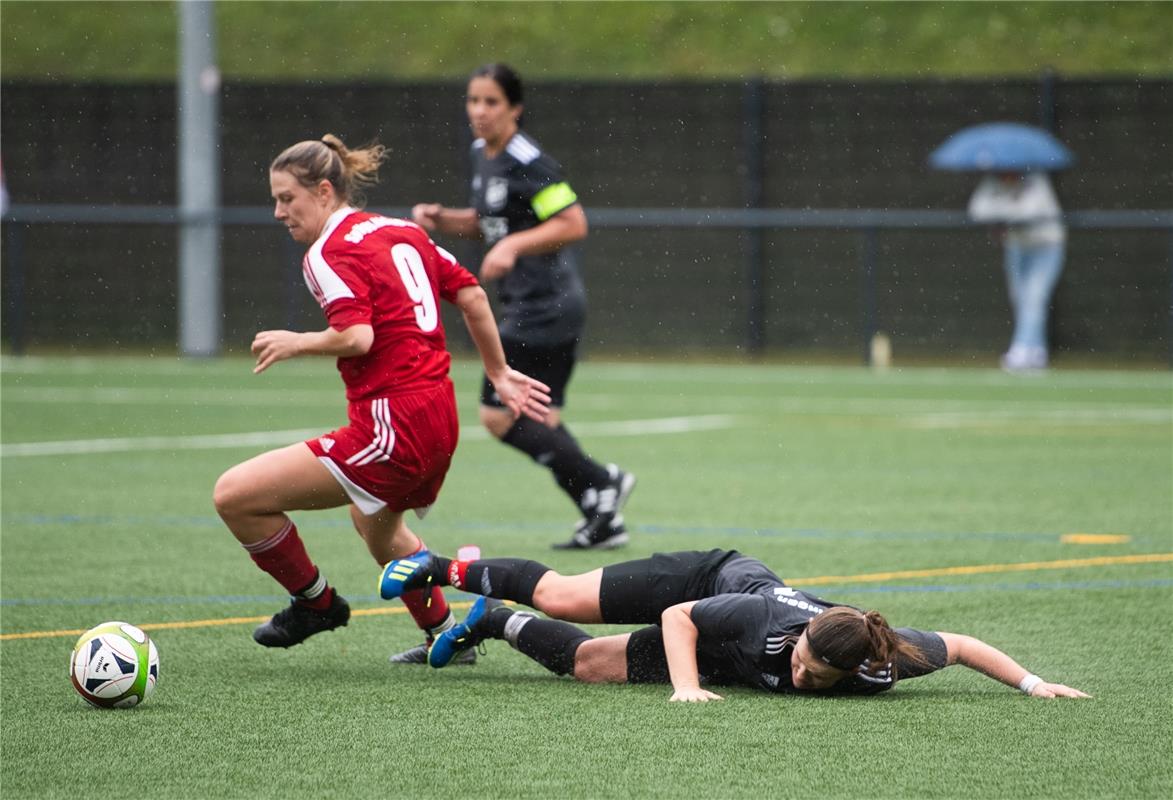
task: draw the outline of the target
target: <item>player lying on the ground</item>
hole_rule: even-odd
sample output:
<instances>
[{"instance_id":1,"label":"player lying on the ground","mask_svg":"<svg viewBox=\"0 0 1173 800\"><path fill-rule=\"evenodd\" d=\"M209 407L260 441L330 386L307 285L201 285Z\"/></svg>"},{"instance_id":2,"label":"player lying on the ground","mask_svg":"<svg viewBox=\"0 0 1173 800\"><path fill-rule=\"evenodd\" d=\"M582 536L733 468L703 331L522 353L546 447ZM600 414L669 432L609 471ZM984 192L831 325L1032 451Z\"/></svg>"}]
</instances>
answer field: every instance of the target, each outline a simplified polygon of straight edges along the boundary
<instances>
[{"instance_id":1,"label":"player lying on the ground","mask_svg":"<svg viewBox=\"0 0 1173 800\"><path fill-rule=\"evenodd\" d=\"M515 648L557 674L570 674L582 682L672 683L674 701L704 701L721 698L700 684L743 684L769 692L816 692L828 694L870 694L890 689L898 680L922 676L952 664L961 664L1035 697L1089 697L1085 693L1032 675L1003 652L975 638L959 634L890 627L880 614L826 601L788 586L761 562L732 551L658 553L647 559L624 562L574 576L563 576L534 561L511 557L458 562L430 553L388 563L379 581L382 598L393 599L408 591L448 585L481 595L464 622L437 637L427 656L432 667L446 666L459 654L487 639L505 639ZM568 623L651 624L632 633L595 637ZM541 619L505 606L499 599L513 600L535 608L556 619Z\"/></svg>"}]
</instances>

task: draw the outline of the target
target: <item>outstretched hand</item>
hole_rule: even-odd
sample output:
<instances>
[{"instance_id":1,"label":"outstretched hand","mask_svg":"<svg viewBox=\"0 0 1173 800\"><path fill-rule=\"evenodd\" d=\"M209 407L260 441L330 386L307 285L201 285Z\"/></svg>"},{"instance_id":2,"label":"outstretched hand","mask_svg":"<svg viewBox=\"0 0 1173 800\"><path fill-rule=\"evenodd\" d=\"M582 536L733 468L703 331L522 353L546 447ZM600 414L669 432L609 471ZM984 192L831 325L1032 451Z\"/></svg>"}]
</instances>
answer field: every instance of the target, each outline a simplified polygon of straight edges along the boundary
<instances>
[{"instance_id":1,"label":"outstretched hand","mask_svg":"<svg viewBox=\"0 0 1173 800\"><path fill-rule=\"evenodd\" d=\"M723 697L715 693L699 687L689 687L675 690L670 698L669 702L707 702L711 700L722 700Z\"/></svg>"},{"instance_id":2,"label":"outstretched hand","mask_svg":"<svg viewBox=\"0 0 1173 800\"><path fill-rule=\"evenodd\" d=\"M1031 692L1031 696L1041 698L1052 699L1060 697L1073 698L1089 698L1092 696L1079 690L1060 684L1041 682Z\"/></svg>"},{"instance_id":3,"label":"outstretched hand","mask_svg":"<svg viewBox=\"0 0 1173 800\"><path fill-rule=\"evenodd\" d=\"M524 415L540 422L544 422L549 413L550 387L512 368L506 368L503 375L495 379L491 379L497 395L503 404L517 417Z\"/></svg>"},{"instance_id":4,"label":"outstretched hand","mask_svg":"<svg viewBox=\"0 0 1173 800\"><path fill-rule=\"evenodd\" d=\"M251 351L256 360L253 374L259 374L276 362L295 357L300 353L299 340L300 334L286 330L258 331L251 346Z\"/></svg>"},{"instance_id":5,"label":"outstretched hand","mask_svg":"<svg viewBox=\"0 0 1173 800\"><path fill-rule=\"evenodd\" d=\"M442 204L434 203L421 203L414 206L412 210L412 218L415 223L429 232L434 232L438 226L438 220L443 208Z\"/></svg>"}]
</instances>

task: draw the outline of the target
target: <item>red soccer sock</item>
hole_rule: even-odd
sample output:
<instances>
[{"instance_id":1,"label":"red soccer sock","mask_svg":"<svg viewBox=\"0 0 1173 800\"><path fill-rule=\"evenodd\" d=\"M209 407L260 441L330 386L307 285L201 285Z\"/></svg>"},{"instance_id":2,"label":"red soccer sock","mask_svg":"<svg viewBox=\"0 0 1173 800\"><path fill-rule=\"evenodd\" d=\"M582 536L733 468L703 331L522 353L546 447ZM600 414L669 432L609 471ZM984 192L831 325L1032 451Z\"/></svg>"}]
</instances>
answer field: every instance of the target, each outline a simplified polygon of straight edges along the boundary
<instances>
[{"instance_id":1,"label":"red soccer sock","mask_svg":"<svg viewBox=\"0 0 1173 800\"><path fill-rule=\"evenodd\" d=\"M440 587L433 586L429 593L423 589L417 589L404 593L401 598L418 626L427 632L441 624L450 615L450 610L442 591Z\"/></svg>"},{"instance_id":2,"label":"red soccer sock","mask_svg":"<svg viewBox=\"0 0 1173 800\"><path fill-rule=\"evenodd\" d=\"M333 596L333 591L310 559L291 519L286 525L273 535L259 542L243 545L254 562L283 586L289 594L297 598L302 603L318 609L328 608Z\"/></svg>"},{"instance_id":3,"label":"red soccer sock","mask_svg":"<svg viewBox=\"0 0 1173 800\"><path fill-rule=\"evenodd\" d=\"M445 579L447 584L457 588L465 588L467 571L472 561L466 561L450 560L444 569Z\"/></svg>"}]
</instances>

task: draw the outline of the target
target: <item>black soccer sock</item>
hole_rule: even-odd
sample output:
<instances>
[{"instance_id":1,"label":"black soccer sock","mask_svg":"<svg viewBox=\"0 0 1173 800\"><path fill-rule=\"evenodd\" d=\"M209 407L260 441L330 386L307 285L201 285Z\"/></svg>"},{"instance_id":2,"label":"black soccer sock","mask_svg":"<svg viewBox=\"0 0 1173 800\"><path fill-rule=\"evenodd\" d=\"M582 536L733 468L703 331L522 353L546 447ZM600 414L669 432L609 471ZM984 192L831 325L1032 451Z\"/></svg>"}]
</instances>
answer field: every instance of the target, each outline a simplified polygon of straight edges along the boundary
<instances>
[{"instance_id":1,"label":"black soccer sock","mask_svg":"<svg viewBox=\"0 0 1173 800\"><path fill-rule=\"evenodd\" d=\"M502 437L502 441L530 456L535 462L550 469L558 486L578 505L583 494L590 487L603 485L610 478L607 469L587 456L565 426L561 425L554 429L526 417L520 417Z\"/></svg>"},{"instance_id":2,"label":"black soccer sock","mask_svg":"<svg viewBox=\"0 0 1173 800\"><path fill-rule=\"evenodd\" d=\"M446 558L433 553L431 559L428 571L432 577L435 585L444 586L451 585L449 578L449 570L453 559Z\"/></svg>"},{"instance_id":3,"label":"black soccer sock","mask_svg":"<svg viewBox=\"0 0 1173 800\"><path fill-rule=\"evenodd\" d=\"M599 463L587 456L577 441L564 425L560 424L554 431L560 443L559 451L566 454L566 467L552 465L551 469L560 488L578 504L587 488L604 486L610 479L610 474L606 466Z\"/></svg>"},{"instance_id":4,"label":"black soccer sock","mask_svg":"<svg viewBox=\"0 0 1173 800\"><path fill-rule=\"evenodd\" d=\"M460 588L489 597L511 600L532 606L535 587L543 575L550 571L548 567L536 561L514 558L498 558L496 559L479 559L468 563Z\"/></svg>"},{"instance_id":5,"label":"black soccer sock","mask_svg":"<svg viewBox=\"0 0 1173 800\"><path fill-rule=\"evenodd\" d=\"M560 675L573 674L577 649L593 637L570 623L548 619L540 619L527 614L499 614L500 619L495 620L495 627L501 628L501 634L495 638L504 638L517 650L556 674Z\"/></svg>"}]
</instances>

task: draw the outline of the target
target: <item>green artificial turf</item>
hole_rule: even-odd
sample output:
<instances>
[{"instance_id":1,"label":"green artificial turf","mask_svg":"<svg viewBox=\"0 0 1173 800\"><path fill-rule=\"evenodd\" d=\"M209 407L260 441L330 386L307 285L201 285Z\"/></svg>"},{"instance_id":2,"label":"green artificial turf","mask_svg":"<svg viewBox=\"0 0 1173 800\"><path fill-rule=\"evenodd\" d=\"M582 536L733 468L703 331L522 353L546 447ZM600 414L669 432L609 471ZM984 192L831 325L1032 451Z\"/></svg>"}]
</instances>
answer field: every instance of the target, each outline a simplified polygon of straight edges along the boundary
<instances>
[{"instance_id":1,"label":"green artificial turf","mask_svg":"<svg viewBox=\"0 0 1173 800\"><path fill-rule=\"evenodd\" d=\"M1173 381L1168 373L1061 371L1026 379L988 370L908 369L875 374L864 369L679 363L583 363L573 383L565 419L591 453L635 472L641 480L626 511L633 543L615 552L555 552L548 545L568 536L576 514L543 471L476 429L477 371L466 362L453 369L464 423L462 442L438 505L413 528L441 553L475 542L489 555L524 555L569 573L661 550L728 547L759 557L797 585L830 599L879 609L895 624L973 634L1007 651L1034 672L1095 694L1090 701L1038 701L957 666L866 700L783 697L723 688L724 703L669 705L667 686L584 686L552 675L497 641L474 668L392 667L386 655L420 641L403 607L375 599L377 572L341 509L295 515L310 553L358 612L348 627L278 653L254 645L246 618L268 616L285 602L279 587L255 567L217 518L209 500L216 477L231 465L275 444L217 447L202 437L277 431L327 431L344 422L341 385L326 360L285 363L254 377L246 360L5 358L2 371L2 534L0 549L0 786L5 797L117 796L130 792L155 797L959 797L1161 797L1170 796L1173 561L1119 559L1173 553ZM149 626L162 656L160 686L143 707L127 711L91 710L72 692L66 662L77 631L110 618ZM1063 542L1074 533L1127 536L1102 545ZM470 597L451 593L461 615Z\"/></svg>"}]
</instances>

